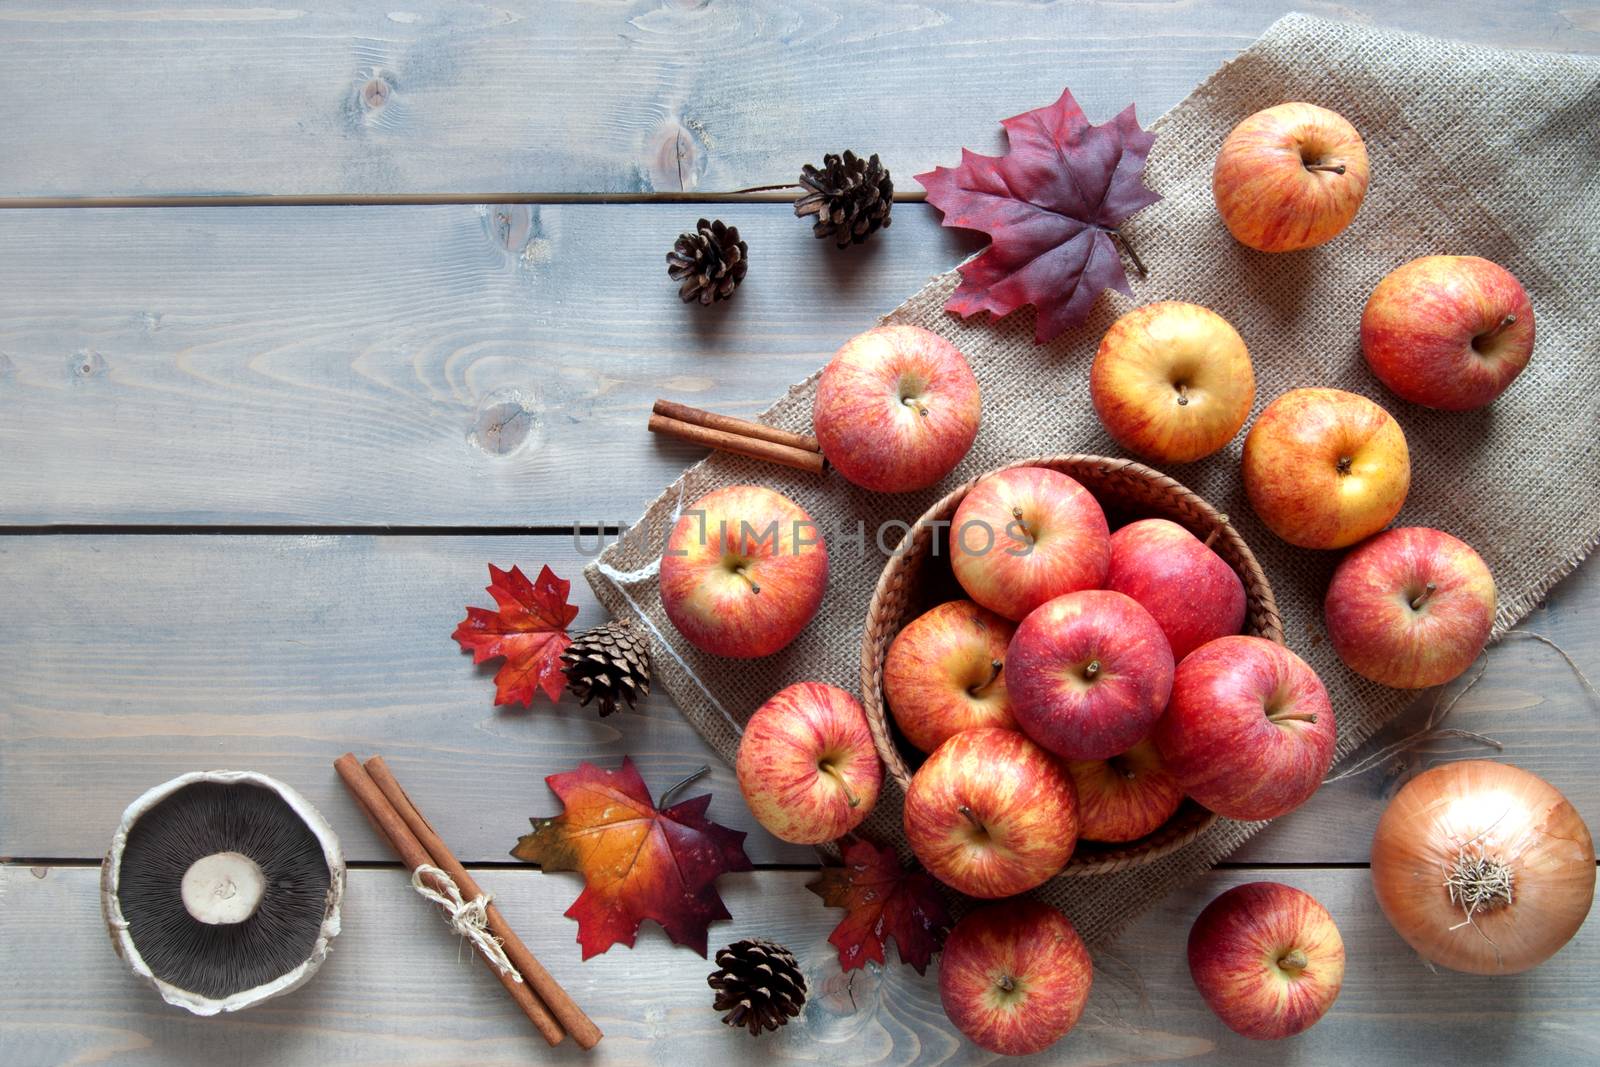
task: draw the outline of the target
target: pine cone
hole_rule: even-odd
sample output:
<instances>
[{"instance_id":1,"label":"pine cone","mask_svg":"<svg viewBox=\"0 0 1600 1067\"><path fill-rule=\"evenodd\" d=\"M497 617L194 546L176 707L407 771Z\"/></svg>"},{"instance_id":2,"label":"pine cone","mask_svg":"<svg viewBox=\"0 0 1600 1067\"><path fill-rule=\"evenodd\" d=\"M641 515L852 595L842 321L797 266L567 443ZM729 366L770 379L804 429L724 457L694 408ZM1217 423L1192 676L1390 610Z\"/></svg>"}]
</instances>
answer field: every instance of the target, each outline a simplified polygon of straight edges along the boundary
<instances>
[{"instance_id":1,"label":"pine cone","mask_svg":"<svg viewBox=\"0 0 1600 1067\"><path fill-rule=\"evenodd\" d=\"M730 297L747 272L747 244L740 239L737 228L725 225L721 220L710 221L699 219L695 232L681 234L666 257L669 277L680 282L679 295L684 302L698 300L703 306Z\"/></svg>"},{"instance_id":2,"label":"pine cone","mask_svg":"<svg viewBox=\"0 0 1600 1067\"><path fill-rule=\"evenodd\" d=\"M714 1008L725 1013L721 1021L730 1026L746 1026L753 1037L765 1030L775 1030L800 1013L807 997L807 984L794 956L782 945L762 939L739 940L718 951L714 957L719 970L708 976L708 984L717 991Z\"/></svg>"},{"instance_id":3,"label":"pine cone","mask_svg":"<svg viewBox=\"0 0 1600 1067\"><path fill-rule=\"evenodd\" d=\"M578 699L582 707L597 697L599 714L603 717L617 711L620 699L632 711L637 700L649 694L650 660L648 642L628 621L619 619L578 634L561 656L568 682L567 687Z\"/></svg>"},{"instance_id":4,"label":"pine cone","mask_svg":"<svg viewBox=\"0 0 1600 1067\"><path fill-rule=\"evenodd\" d=\"M838 248L865 241L878 228L887 228L891 222L893 185L889 171L882 166L876 153L864 161L848 150L842 155L826 154L821 169L808 164L803 167L798 183L807 190L796 202L794 208L796 216L816 215L812 233L819 239L835 234Z\"/></svg>"}]
</instances>

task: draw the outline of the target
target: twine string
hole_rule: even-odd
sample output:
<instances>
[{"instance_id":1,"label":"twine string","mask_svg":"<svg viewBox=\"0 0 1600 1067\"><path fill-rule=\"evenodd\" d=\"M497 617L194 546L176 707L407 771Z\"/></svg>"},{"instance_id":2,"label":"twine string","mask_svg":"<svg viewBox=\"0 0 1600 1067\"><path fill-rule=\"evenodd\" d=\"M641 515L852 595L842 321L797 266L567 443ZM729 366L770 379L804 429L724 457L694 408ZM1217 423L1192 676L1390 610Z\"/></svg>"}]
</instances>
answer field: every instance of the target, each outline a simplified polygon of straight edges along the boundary
<instances>
[{"instance_id":1,"label":"twine string","mask_svg":"<svg viewBox=\"0 0 1600 1067\"><path fill-rule=\"evenodd\" d=\"M411 884L419 894L445 911L452 929L471 943L478 952L504 975L519 983L525 980L505 953L501 939L488 930L487 909L493 894L483 893L469 901L464 900L457 884L444 870L423 863L412 872ZM423 880L430 876L438 888L432 888Z\"/></svg>"}]
</instances>

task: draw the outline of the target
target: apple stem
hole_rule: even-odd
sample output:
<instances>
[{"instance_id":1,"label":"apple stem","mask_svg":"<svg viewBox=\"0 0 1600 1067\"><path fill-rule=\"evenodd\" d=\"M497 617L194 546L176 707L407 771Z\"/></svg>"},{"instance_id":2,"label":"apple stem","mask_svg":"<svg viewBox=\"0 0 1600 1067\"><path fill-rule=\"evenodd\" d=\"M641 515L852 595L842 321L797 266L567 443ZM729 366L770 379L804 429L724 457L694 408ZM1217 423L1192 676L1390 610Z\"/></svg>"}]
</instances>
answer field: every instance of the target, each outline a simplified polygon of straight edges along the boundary
<instances>
[{"instance_id":1,"label":"apple stem","mask_svg":"<svg viewBox=\"0 0 1600 1067\"><path fill-rule=\"evenodd\" d=\"M830 762L826 760L819 763L819 770L835 778L839 783L845 794L849 808L853 808L860 806L860 798L853 793L841 773Z\"/></svg>"},{"instance_id":2,"label":"apple stem","mask_svg":"<svg viewBox=\"0 0 1600 1067\"><path fill-rule=\"evenodd\" d=\"M1342 175L1346 172L1346 167L1343 163L1334 164L1318 163L1314 164L1308 163L1304 165L1306 170L1327 172Z\"/></svg>"},{"instance_id":3,"label":"apple stem","mask_svg":"<svg viewBox=\"0 0 1600 1067\"><path fill-rule=\"evenodd\" d=\"M1226 513L1219 515L1219 523L1208 534L1203 543L1205 547L1211 548L1230 518Z\"/></svg>"},{"instance_id":4,"label":"apple stem","mask_svg":"<svg viewBox=\"0 0 1600 1067\"><path fill-rule=\"evenodd\" d=\"M761 591L759 584L749 577L742 565L735 568L734 573L748 584L751 589L753 594L759 595Z\"/></svg>"},{"instance_id":5,"label":"apple stem","mask_svg":"<svg viewBox=\"0 0 1600 1067\"><path fill-rule=\"evenodd\" d=\"M1178 383L1177 390L1179 395L1177 402L1180 406L1185 406L1189 403L1186 383Z\"/></svg>"},{"instance_id":6,"label":"apple stem","mask_svg":"<svg viewBox=\"0 0 1600 1067\"><path fill-rule=\"evenodd\" d=\"M1309 961L1303 950L1297 947L1292 949L1278 960L1279 967L1297 974L1305 969L1308 965Z\"/></svg>"},{"instance_id":7,"label":"apple stem","mask_svg":"<svg viewBox=\"0 0 1600 1067\"><path fill-rule=\"evenodd\" d=\"M1127 780L1132 781L1136 779L1136 774L1132 767L1122 762L1120 757L1113 757L1107 760L1108 766Z\"/></svg>"},{"instance_id":8,"label":"apple stem","mask_svg":"<svg viewBox=\"0 0 1600 1067\"><path fill-rule=\"evenodd\" d=\"M994 684L1001 674L1003 666L1003 660L995 659L990 663L991 673L988 679L979 685L973 686L968 689L969 695L980 696Z\"/></svg>"},{"instance_id":9,"label":"apple stem","mask_svg":"<svg viewBox=\"0 0 1600 1067\"><path fill-rule=\"evenodd\" d=\"M1436 584L1430 581L1426 583L1424 590L1418 595L1410 601L1410 607L1414 610L1420 610L1430 597L1436 590Z\"/></svg>"},{"instance_id":10,"label":"apple stem","mask_svg":"<svg viewBox=\"0 0 1600 1067\"><path fill-rule=\"evenodd\" d=\"M957 811L968 819L975 829L983 833L987 833L987 829L968 805L961 805Z\"/></svg>"},{"instance_id":11,"label":"apple stem","mask_svg":"<svg viewBox=\"0 0 1600 1067\"><path fill-rule=\"evenodd\" d=\"M1020 506L1014 506L1012 512L1014 520L1027 544L1032 545L1036 543L1031 531L1028 530L1026 525L1023 521L1023 513Z\"/></svg>"},{"instance_id":12,"label":"apple stem","mask_svg":"<svg viewBox=\"0 0 1600 1067\"><path fill-rule=\"evenodd\" d=\"M1318 720L1316 713L1308 713L1292 712L1294 713L1278 714L1268 713L1267 718L1273 722L1299 721L1315 724Z\"/></svg>"},{"instance_id":13,"label":"apple stem","mask_svg":"<svg viewBox=\"0 0 1600 1067\"><path fill-rule=\"evenodd\" d=\"M700 778L709 773L710 766L701 766L700 768L670 787L661 794L656 806L660 809L665 809L673 796L680 791Z\"/></svg>"},{"instance_id":14,"label":"apple stem","mask_svg":"<svg viewBox=\"0 0 1600 1067\"><path fill-rule=\"evenodd\" d=\"M1096 659L1091 661L1084 667L1084 675L1086 680L1091 680L1095 678L1101 669L1101 665L1100 660Z\"/></svg>"},{"instance_id":15,"label":"apple stem","mask_svg":"<svg viewBox=\"0 0 1600 1067\"><path fill-rule=\"evenodd\" d=\"M1497 325L1474 339L1475 345L1492 339L1517 322L1516 314L1507 314Z\"/></svg>"},{"instance_id":16,"label":"apple stem","mask_svg":"<svg viewBox=\"0 0 1600 1067\"><path fill-rule=\"evenodd\" d=\"M917 397L904 397L901 402L906 406L915 408L921 416L926 417L930 414L928 410Z\"/></svg>"},{"instance_id":17,"label":"apple stem","mask_svg":"<svg viewBox=\"0 0 1600 1067\"><path fill-rule=\"evenodd\" d=\"M1120 230L1112 229L1107 231L1113 239L1128 256L1140 277L1147 277L1147 269L1126 237Z\"/></svg>"}]
</instances>

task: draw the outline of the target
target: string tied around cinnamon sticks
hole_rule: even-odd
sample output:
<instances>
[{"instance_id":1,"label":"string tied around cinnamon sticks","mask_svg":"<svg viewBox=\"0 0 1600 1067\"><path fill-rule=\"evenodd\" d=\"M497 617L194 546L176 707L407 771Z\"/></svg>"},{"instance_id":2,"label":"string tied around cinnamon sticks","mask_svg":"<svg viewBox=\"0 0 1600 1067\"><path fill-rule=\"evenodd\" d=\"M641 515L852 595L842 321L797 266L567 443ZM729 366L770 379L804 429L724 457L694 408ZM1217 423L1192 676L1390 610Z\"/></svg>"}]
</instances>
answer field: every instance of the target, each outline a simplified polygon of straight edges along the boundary
<instances>
[{"instance_id":1,"label":"string tied around cinnamon sticks","mask_svg":"<svg viewBox=\"0 0 1600 1067\"><path fill-rule=\"evenodd\" d=\"M357 803L412 873L413 885L422 878L431 878L448 903L448 891L438 874L446 875L460 898L476 911L481 905L485 925L513 966L508 972L489 956L479 952L511 997L550 1045L558 1045L568 1033L581 1048L590 1049L602 1039L601 1031L517 936L496 906L420 812L379 755L363 764L348 752L335 761L335 769Z\"/></svg>"},{"instance_id":2,"label":"string tied around cinnamon sticks","mask_svg":"<svg viewBox=\"0 0 1600 1067\"><path fill-rule=\"evenodd\" d=\"M453 930L471 943L480 954L503 975L521 984L525 979L512 963L504 950L503 941L488 930L487 910L493 894L481 893L469 900L464 899L458 885L445 871L424 863L412 872L411 884L418 894L443 909ZM436 888L430 887L426 880L431 878Z\"/></svg>"}]
</instances>

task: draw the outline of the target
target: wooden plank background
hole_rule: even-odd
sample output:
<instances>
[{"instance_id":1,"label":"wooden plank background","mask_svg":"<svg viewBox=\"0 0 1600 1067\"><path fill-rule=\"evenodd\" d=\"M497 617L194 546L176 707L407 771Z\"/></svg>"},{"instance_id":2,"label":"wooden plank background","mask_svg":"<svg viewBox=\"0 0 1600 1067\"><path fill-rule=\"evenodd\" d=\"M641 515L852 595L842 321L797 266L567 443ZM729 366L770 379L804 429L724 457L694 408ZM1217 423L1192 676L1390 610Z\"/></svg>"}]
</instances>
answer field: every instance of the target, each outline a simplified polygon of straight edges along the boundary
<instances>
[{"instance_id":1,"label":"wooden plank background","mask_svg":"<svg viewBox=\"0 0 1600 1067\"><path fill-rule=\"evenodd\" d=\"M731 776L662 695L605 721L572 705L494 709L490 677L448 639L466 604L485 603L486 563L544 563L575 579L584 557L565 529L572 521L625 523L698 452L644 434L649 399L662 394L737 414L757 411L851 335L977 247L919 203L898 204L892 229L846 254L816 241L783 203L704 203L740 187L790 179L802 163L846 147L883 153L905 195L915 173L1000 144L996 119L1051 101L1066 83L1096 118L1136 100L1145 121L1168 108L1287 9L1273 0L733 4L719 0L455 4L237 5L200 0L98 8L0 0L0 651L0 1044L8 1064L265 1062L502 1063L581 1058L571 1045L550 1053L418 900L337 785L329 761L347 748L384 752L541 957L609 1032L591 1062L684 1064L750 1057L860 1063L988 1062L943 1019L934 982L898 966L840 977L825 940L838 916L805 891L815 856L755 827ZM1090 1015L1048 1062L1579 1062L1600 1058L1600 929L1593 918L1570 947L1532 975L1493 981L1426 970L1376 913L1364 864L1373 825L1407 768L1485 751L1447 738L1327 787L1196 885L1175 893L1100 958ZM114 961L99 921L94 865L124 804L151 784L195 767L244 764L294 782L332 819L353 861L344 932L324 973L293 996L226 1020L199 1020L164 1005ZM613 765L628 752L656 791L706 763L714 818L745 831L758 871L722 880L733 921L712 928L711 942L772 935L799 951L816 991L802 1020L756 1045L715 1021L702 959L647 926L638 944L581 964L566 910L580 882L513 864L505 854L527 817L558 809L542 778L586 758ZM1205 1010L1187 977L1182 945L1193 915L1222 888L1263 877L1306 887L1333 911L1351 951L1345 992L1330 1017L1296 1042L1264 1046L1235 1038ZM1600 708L1554 651L1528 638L1500 644L1449 724L1497 737L1507 758L1555 782L1593 822L1600 809ZM1317 3L1301 10L1507 47L1600 52L1600 9L1584 0ZM736 223L751 242L753 271L736 300L706 312L677 305L661 259L673 236L703 213ZM1572 575L1523 626L1558 641L1600 678L1600 567ZM1363 751L1406 737L1428 714L1428 695ZM274 206L178 207L178 198L260 197ZM580 626L603 617L579 579ZM59 207L101 197L140 208Z\"/></svg>"},{"instance_id":2,"label":"wooden plank background","mask_svg":"<svg viewBox=\"0 0 1600 1067\"><path fill-rule=\"evenodd\" d=\"M1070 84L1090 115L1106 117L1135 100L1146 120L1162 113L1289 9L1457 37L1496 46L1578 51L1600 50L1600 18L1588 0L1513 0L1464 8L1457 0L1301 0L1018 3L939 0L898 3L821 0L752 4L684 0L584 3L567 0L513 0L469 5L373 0L349 4L228 6L205 0L83 10L31 0L10 0L0 8L0 129L7 130L8 150L0 160L0 195L54 197L193 194L662 193L721 190L792 180L803 162L848 147L881 154L909 191L911 175L956 159L959 144L982 150L999 144L996 119L1048 103Z\"/></svg>"}]
</instances>

